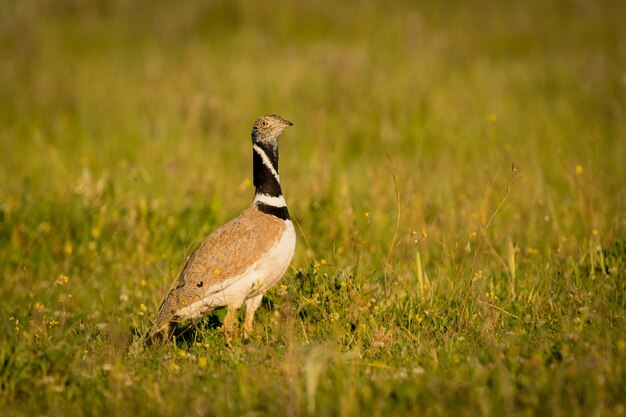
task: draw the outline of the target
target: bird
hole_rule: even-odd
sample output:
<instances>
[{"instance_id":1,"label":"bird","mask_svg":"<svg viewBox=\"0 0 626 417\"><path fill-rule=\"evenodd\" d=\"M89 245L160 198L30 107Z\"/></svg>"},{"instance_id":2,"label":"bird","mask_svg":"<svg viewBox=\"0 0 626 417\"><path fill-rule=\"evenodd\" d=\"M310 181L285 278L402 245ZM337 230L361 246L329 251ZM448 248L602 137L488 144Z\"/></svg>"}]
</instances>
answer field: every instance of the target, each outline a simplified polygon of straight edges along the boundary
<instances>
[{"instance_id":1,"label":"bird","mask_svg":"<svg viewBox=\"0 0 626 417\"><path fill-rule=\"evenodd\" d=\"M279 138L284 129L294 124L274 113L256 119L252 129L253 179L255 190L251 204L237 217L222 225L206 237L189 258L181 272L162 302L156 319L149 333L150 340L169 338L177 323L192 321L210 313L217 308L226 307L223 329L229 342L237 324L237 310L244 305L246 312L243 327L243 337L248 339L252 331L254 315L262 300L264 293L278 283L290 265L295 250L296 234L281 187L278 165Z\"/></svg>"}]
</instances>

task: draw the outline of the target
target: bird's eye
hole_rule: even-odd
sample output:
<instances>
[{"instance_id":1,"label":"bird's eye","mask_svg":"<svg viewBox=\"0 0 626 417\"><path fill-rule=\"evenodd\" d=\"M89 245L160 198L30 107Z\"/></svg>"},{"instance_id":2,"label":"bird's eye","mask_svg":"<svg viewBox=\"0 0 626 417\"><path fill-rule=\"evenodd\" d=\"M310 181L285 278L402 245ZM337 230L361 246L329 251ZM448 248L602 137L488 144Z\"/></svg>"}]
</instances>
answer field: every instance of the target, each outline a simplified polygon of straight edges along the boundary
<instances>
[{"instance_id":1,"label":"bird's eye","mask_svg":"<svg viewBox=\"0 0 626 417\"><path fill-rule=\"evenodd\" d=\"M268 124L268 122L266 121L262 121L262 126L267 126Z\"/></svg>"}]
</instances>

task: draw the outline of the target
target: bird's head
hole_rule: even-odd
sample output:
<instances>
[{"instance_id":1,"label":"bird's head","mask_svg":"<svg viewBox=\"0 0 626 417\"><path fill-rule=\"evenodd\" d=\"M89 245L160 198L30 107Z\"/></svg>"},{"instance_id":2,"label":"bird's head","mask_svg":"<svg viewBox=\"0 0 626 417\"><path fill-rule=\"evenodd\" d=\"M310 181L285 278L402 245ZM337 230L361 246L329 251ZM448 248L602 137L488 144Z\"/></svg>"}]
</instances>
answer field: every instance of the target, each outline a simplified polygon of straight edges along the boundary
<instances>
[{"instance_id":1,"label":"bird's head","mask_svg":"<svg viewBox=\"0 0 626 417\"><path fill-rule=\"evenodd\" d=\"M275 114L271 114L258 118L253 126L252 133L252 139L254 143L263 142L276 142L285 127L292 126L293 123Z\"/></svg>"}]
</instances>

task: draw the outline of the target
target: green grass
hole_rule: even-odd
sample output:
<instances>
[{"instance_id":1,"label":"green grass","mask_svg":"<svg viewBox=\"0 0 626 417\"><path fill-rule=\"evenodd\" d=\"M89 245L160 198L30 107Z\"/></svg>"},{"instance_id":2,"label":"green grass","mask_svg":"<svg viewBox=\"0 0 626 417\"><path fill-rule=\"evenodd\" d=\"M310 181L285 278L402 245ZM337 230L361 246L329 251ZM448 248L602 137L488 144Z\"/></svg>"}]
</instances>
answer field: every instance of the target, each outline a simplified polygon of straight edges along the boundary
<instances>
[{"instance_id":1,"label":"green grass","mask_svg":"<svg viewBox=\"0 0 626 417\"><path fill-rule=\"evenodd\" d=\"M190 2L176 6L168 2L3 0L0 4L0 412L4 416L375 415L484 415L623 416L626 412L626 101L626 3L614 1L447 2L425 4L320 1L248 3L241 1ZM259 115L276 112L295 123L281 138L281 171L284 191L298 226L298 245L291 269L258 310L253 340L228 347L218 328L205 321L172 344L145 348L138 342L187 256L206 234L244 209L252 197L249 129Z\"/></svg>"}]
</instances>

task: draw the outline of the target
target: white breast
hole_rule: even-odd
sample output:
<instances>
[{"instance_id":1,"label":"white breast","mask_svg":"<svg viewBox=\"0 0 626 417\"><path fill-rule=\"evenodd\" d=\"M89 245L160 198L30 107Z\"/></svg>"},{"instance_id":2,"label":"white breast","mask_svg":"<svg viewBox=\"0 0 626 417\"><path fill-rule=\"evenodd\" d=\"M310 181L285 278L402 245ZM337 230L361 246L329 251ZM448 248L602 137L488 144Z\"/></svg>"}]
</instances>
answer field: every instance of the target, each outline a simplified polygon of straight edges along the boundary
<instances>
[{"instance_id":1,"label":"white breast","mask_svg":"<svg viewBox=\"0 0 626 417\"><path fill-rule=\"evenodd\" d=\"M286 219L285 223L286 227L281 237L274 246L246 270L243 274L207 288L206 297L190 304L178 310L174 315L180 318L195 318L217 307L229 306L239 309L245 300L263 293L278 283L286 271L293 257L296 240L295 230L291 221Z\"/></svg>"}]
</instances>

